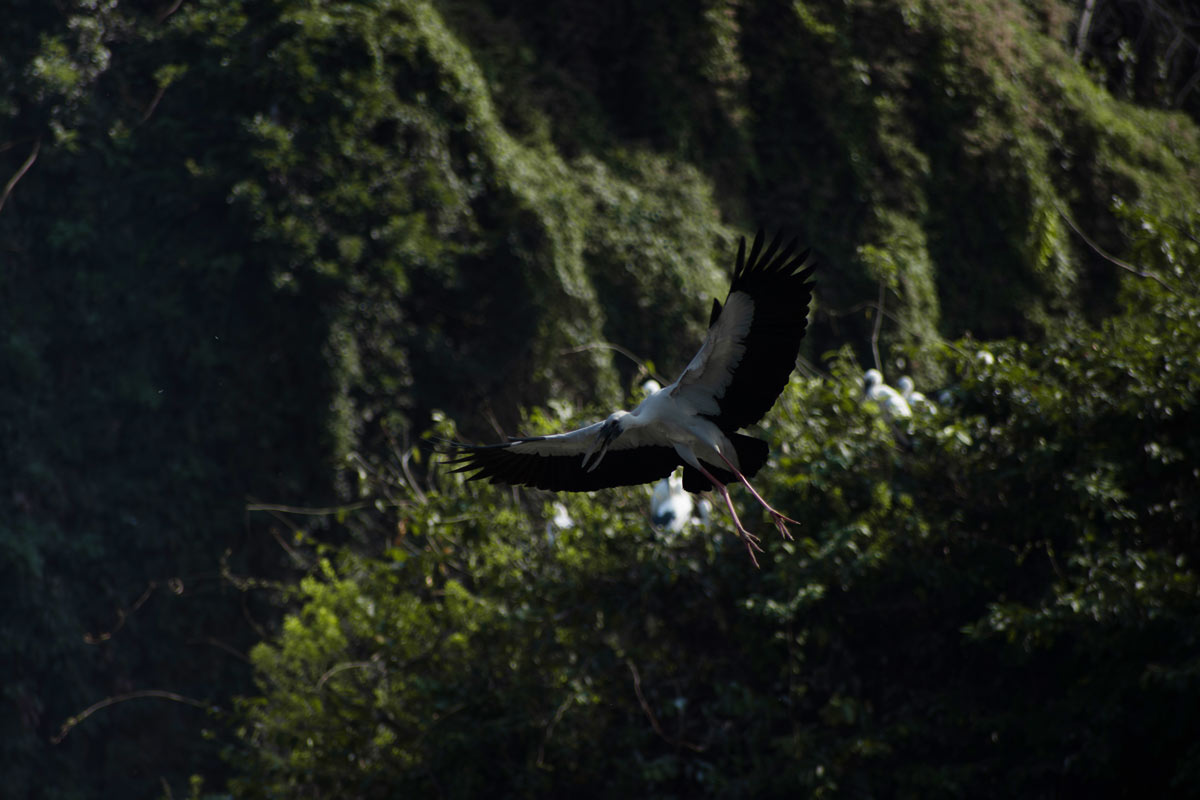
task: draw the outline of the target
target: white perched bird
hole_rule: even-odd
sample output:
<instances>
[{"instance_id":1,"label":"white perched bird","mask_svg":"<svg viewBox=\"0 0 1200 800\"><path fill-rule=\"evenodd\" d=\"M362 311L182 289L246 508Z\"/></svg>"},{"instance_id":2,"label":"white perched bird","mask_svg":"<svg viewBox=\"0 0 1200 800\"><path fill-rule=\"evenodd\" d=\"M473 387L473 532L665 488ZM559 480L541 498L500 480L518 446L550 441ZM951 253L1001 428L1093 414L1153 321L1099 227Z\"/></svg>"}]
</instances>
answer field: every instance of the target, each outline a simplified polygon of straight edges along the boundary
<instances>
[{"instance_id":1,"label":"white perched bird","mask_svg":"<svg viewBox=\"0 0 1200 800\"><path fill-rule=\"evenodd\" d=\"M545 530L547 541L552 544L556 542L558 533L575 527L574 521L565 505L562 502L556 501L551 506L553 514L545 523Z\"/></svg>"},{"instance_id":2,"label":"white perched bird","mask_svg":"<svg viewBox=\"0 0 1200 800\"><path fill-rule=\"evenodd\" d=\"M558 491L584 491L659 481L683 465L683 488L691 493L713 488L721 495L754 563L758 539L743 526L732 504L726 484L740 481L768 513L783 537L791 538L786 523L794 521L770 506L748 482L767 461L768 443L736 431L759 421L772 406L790 379L806 327L813 286L807 251L795 256L796 240L783 247L778 235L766 247L760 230L747 256L745 238L741 238L726 304L714 300L708 333L701 347L676 381L646 397L633 411L618 410L603 421L569 432L546 436L511 438L505 443L481 446L456 443L455 471L473 471L471 478Z\"/></svg>"},{"instance_id":3,"label":"white perched bird","mask_svg":"<svg viewBox=\"0 0 1200 800\"><path fill-rule=\"evenodd\" d=\"M901 394L883 382L882 374L876 369L868 369L864 375L864 399L876 403L883 413L890 418L910 418L912 414L910 407Z\"/></svg>"},{"instance_id":4,"label":"white perched bird","mask_svg":"<svg viewBox=\"0 0 1200 800\"><path fill-rule=\"evenodd\" d=\"M641 388L646 396L653 394L662 388L658 381L652 378L650 378L643 383Z\"/></svg>"},{"instance_id":5,"label":"white perched bird","mask_svg":"<svg viewBox=\"0 0 1200 800\"><path fill-rule=\"evenodd\" d=\"M655 527L675 533L682 531L690 521L696 506L688 492L684 490L682 476L674 471L670 476L659 481L654 488L651 501L651 522Z\"/></svg>"},{"instance_id":6,"label":"white perched bird","mask_svg":"<svg viewBox=\"0 0 1200 800\"><path fill-rule=\"evenodd\" d=\"M906 375L901 377L897 382L897 387L901 395L912 410L921 407L931 411L935 406L924 394L916 390L914 382L912 378Z\"/></svg>"},{"instance_id":7,"label":"white perched bird","mask_svg":"<svg viewBox=\"0 0 1200 800\"><path fill-rule=\"evenodd\" d=\"M548 524L552 525L556 530L566 530L574 527L575 523L569 512L564 504L556 501L552 506L554 514Z\"/></svg>"}]
</instances>

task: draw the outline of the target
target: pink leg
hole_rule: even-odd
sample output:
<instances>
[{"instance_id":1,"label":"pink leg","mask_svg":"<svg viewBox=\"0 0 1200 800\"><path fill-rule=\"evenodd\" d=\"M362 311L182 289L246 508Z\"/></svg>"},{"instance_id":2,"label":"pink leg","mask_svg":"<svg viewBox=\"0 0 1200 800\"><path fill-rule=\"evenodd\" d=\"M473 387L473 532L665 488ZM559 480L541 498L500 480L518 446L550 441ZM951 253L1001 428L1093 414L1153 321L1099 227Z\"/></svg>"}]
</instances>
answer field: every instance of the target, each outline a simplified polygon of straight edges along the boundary
<instances>
[{"instance_id":1,"label":"pink leg","mask_svg":"<svg viewBox=\"0 0 1200 800\"><path fill-rule=\"evenodd\" d=\"M729 468L746 487L754 497L767 511L783 537L789 540L794 540L785 523L801 524L799 522L782 514L769 505L753 487L745 476L722 454L718 453Z\"/></svg>"},{"instance_id":2,"label":"pink leg","mask_svg":"<svg viewBox=\"0 0 1200 800\"><path fill-rule=\"evenodd\" d=\"M748 531L741 522L733 506L727 487L701 466L697 465L701 473L711 481L724 500L730 513L738 533L746 544L754 566L759 567L754 551L756 549L762 552L758 537Z\"/></svg>"}]
</instances>

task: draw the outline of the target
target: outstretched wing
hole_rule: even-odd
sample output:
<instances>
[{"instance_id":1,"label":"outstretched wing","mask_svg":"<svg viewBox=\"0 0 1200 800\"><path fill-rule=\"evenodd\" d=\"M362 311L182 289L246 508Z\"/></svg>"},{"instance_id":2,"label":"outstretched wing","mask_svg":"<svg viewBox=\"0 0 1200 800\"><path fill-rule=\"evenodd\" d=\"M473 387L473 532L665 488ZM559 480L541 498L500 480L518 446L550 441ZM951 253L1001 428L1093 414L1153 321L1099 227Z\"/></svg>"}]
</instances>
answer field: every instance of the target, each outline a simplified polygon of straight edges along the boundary
<instances>
[{"instance_id":1,"label":"outstretched wing","mask_svg":"<svg viewBox=\"0 0 1200 800\"><path fill-rule=\"evenodd\" d=\"M740 243L730 291L723 307L714 301L712 321L703 346L670 390L727 432L756 423L771 408L789 380L806 329L813 284L809 280L815 267L809 263L809 250L794 256L796 239L781 249L779 235L763 250L763 232L759 230L748 257L744 236Z\"/></svg>"},{"instance_id":2,"label":"outstretched wing","mask_svg":"<svg viewBox=\"0 0 1200 800\"><path fill-rule=\"evenodd\" d=\"M541 437L514 438L504 443L481 446L453 443L459 453L447 462L456 466L455 472L473 472L469 480L485 479L494 484L522 485L554 491L585 491L653 482L669 476L681 462L672 445L655 441L642 430L635 428L625 431L613 441L598 466L589 471L582 466L583 455L589 450L603 423L597 423L571 432Z\"/></svg>"}]
</instances>

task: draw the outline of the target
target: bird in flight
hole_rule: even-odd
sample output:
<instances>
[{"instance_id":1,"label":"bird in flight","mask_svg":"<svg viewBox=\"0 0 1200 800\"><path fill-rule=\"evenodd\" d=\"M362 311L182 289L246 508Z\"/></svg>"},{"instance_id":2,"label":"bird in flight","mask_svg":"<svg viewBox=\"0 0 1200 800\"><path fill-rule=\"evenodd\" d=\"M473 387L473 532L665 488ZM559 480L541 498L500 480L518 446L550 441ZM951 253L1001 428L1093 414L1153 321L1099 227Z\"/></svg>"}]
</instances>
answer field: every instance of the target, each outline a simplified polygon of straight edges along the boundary
<instances>
[{"instance_id":1,"label":"bird in flight","mask_svg":"<svg viewBox=\"0 0 1200 800\"><path fill-rule=\"evenodd\" d=\"M773 405L790 378L806 328L813 284L809 280L814 269L807 250L796 255L796 239L782 247L779 234L765 248L761 229L747 254L745 237L741 237L730 288L724 305L714 299L707 335L700 349L675 382L650 393L635 409L614 411L607 419L567 433L510 439L495 445L451 444L458 451L449 461L457 472L471 472L470 478L555 491L587 491L659 481L683 465L683 487L693 494L714 488L724 501L756 567L755 551L762 552L758 537L746 529L733 506L726 484L741 482L768 513L783 537L791 539L786 523L798 523L770 506L749 482L768 460L768 442L737 432L758 422Z\"/></svg>"}]
</instances>

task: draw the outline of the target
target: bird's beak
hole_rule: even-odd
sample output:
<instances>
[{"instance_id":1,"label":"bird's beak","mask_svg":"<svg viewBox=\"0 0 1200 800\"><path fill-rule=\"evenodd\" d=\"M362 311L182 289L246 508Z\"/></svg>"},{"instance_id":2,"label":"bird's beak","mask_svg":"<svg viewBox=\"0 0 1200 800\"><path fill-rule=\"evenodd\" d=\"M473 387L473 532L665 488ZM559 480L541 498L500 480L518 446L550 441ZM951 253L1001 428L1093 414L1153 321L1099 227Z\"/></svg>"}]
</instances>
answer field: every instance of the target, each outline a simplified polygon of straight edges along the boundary
<instances>
[{"instance_id":1,"label":"bird's beak","mask_svg":"<svg viewBox=\"0 0 1200 800\"><path fill-rule=\"evenodd\" d=\"M593 442L582 458L581 467L586 467L589 460L596 451L602 437L602 433L598 433Z\"/></svg>"},{"instance_id":2,"label":"bird's beak","mask_svg":"<svg viewBox=\"0 0 1200 800\"><path fill-rule=\"evenodd\" d=\"M619 433L620 430L616 423L608 422L601 428L591 446L585 454L581 463L589 473L596 469L606 453L609 446ZM595 453L595 458L589 467L588 462Z\"/></svg>"}]
</instances>

